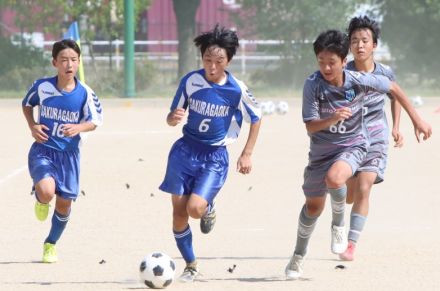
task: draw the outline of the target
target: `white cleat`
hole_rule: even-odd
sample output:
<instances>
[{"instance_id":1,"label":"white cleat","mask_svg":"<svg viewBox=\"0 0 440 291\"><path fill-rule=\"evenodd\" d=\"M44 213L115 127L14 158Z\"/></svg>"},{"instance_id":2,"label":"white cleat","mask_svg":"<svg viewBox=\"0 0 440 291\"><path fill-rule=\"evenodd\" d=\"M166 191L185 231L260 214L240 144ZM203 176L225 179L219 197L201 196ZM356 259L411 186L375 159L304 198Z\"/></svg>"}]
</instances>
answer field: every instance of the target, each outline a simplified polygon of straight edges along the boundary
<instances>
[{"instance_id":1,"label":"white cleat","mask_svg":"<svg viewBox=\"0 0 440 291\"><path fill-rule=\"evenodd\" d=\"M335 254L339 254L344 253L347 248L348 244L348 241L347 236L345 230L345 226L341 226L341 227L333 225L332 226L331 231L332 235L331 242L331 251Z\"/></svg>"},{"instance_id":2,"label":"white cleat","mask_svg":"<svg viewBox=\"0 0 440 291\"><path fill-rule=\"evenodd\" d=\"M179 278L179 281L183 283L188 283L193 282L198 275L199 275L199 271L196 263L191 263L187 264L183 272Z\"/></svg>"},{"instance_id":3,"label":"white cleat","mask_svg":"<svg viewBox=\"0 0 440 291\"><path fill-rule=\"evenodd\" d=\"M295 280L300 278L302 276L303 270L304 257L300 255L293 254L290 260L285 269L285 274L287 278L287 279L291 279Z\"/></svg>"}]
</instances>

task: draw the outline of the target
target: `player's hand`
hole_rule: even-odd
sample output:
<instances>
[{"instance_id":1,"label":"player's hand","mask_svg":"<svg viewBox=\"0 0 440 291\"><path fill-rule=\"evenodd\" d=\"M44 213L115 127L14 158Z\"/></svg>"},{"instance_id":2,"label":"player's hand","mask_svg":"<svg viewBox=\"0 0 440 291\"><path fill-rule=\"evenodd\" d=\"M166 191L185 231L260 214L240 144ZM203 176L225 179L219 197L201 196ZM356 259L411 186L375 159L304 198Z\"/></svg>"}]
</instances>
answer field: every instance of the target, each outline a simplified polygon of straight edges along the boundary
<instances>
[{"instance_id":1,"label":"player's hand","mask_svg":"<svg viewBox=\"0 0 440 291\"><path fill-rule=\"evenodd\" d=\"M335 123L341 121L345 120L351 117L352 115L351 109L347 107L342 107L344 108L338 108L333 114L333 118L335 121Z\"/></svg>"},{"instance_id":2,"label":"player's hand","mask_svg":"<svg viewBox=\"0 0 440 291\"><path fill-rule=\"evenodd\" d=\"M81 125L79 124L64 124L62 125L63 135L66 137L71 137L75 136L81 132Z\"/></svg>"},{"instance_id":3,"label":"player's hand","mask_svg":"<svg viewBox=\"0 0 440 291\"><path fill-rule=\"evenodd\" d=\"M431 137L432 133L432 129L431 125L424 121L425 120L421 120L414 125L414 126L416 138L419 143L421 141L420 137L423 133L423 140L426 140Z\"/></svg>"},{"instance_id":4,"label":"player's hand","mask_svg":"<svg viewBox=\"0 0 440 291\"><path fill-rule=\"evenodd\" d=\"M251 156L248 154L242 153L237 162L237 171L242 174L248 174L251 172L252 168Z\"/></svg>"},{"instance_id":5,"label":"player's hand","mask_svg":"<svg viewBox=\"0 0 440 291\"><path fill-rule=\"evenodd\" d=\"M185 115L185 109L181 108L178 108L173 111L169 113L167 120L168 124L174 126L180 123L183 119Z\"/></svg>"},{"instance_id":6,"label":"player's hand","mask_svg":"<svg viewBox=\"0 0 440 291\"><path fill-rule=\"evenodd\" d=\"M395 143L394 146L394 147L401 148L403 145L404 138L401 132L397 129L393 129L392 132L393 139Z\"/></svg>"},{"instance_id":7,"label":"player's hand","mask_svg":"<svg viewBox=\"0 0 440 291\"><path fill-rule=\"evenodd\" d=\"M32 137L39 143L43 143L47 141L48 140L48 136L45 131L49 131L49 128L43 124L36 124L31 127L31 129Z\"/></svg>"}]
</instances>

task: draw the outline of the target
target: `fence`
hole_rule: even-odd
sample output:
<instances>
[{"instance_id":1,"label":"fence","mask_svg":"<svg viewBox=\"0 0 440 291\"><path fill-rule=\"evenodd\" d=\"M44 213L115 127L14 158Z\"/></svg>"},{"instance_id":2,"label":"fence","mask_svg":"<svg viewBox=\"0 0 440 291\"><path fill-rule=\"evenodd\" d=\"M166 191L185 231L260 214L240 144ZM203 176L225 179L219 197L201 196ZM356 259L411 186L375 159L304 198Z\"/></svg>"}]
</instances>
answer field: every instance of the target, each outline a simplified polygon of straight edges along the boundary
<instances>
[{"instance_id":1,"label":"fence","mask_svg":"<svg viewBox=\"0 0 440 291\"><path fill-rule=\"evenodd\" d=\"M281 40L242 40L240 42L240 47L231 65L243 75L255 69L262 68L272 65L284 58L279 54L266 52L264 49L257 49L257 47L262 48L271 46L274 47L286 44ZM145 58L155 63L156 67L160 70L176 70L178 57L177 50L178 40L151 40L141 41L139 40L134 42L135 46L135 59ZM124 57L123 51L124 41L120 40L111 41L92 41L89 43L81 42L82 52L82 58L85 63L93 61L115 65L116 70L120 70L123 63ZM376 49L375 56L376 60L387 62L392 59L386 46L380 46ZM164 52L159 48L164 46L167 47L174 47L174 52ZM49 51L53 43L52 41L44 41L44 48ZM310 42L304 42L305 45L310 45ZM293 40L292 45L297 44Z\"/></svg>"}]
</instances>

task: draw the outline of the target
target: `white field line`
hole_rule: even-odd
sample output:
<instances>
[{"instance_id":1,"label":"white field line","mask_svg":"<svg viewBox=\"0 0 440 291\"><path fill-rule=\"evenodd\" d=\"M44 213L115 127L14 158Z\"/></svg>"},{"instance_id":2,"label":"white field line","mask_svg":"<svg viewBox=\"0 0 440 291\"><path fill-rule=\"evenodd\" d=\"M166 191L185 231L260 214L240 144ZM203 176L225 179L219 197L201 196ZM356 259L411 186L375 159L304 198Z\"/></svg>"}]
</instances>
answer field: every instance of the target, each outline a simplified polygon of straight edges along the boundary
<instances>
[{"instance_id":1,"label":"white field line","mask_svg":"<svg viewBox=\"0 0 440 291\"><path fill-rule=\"evenodd\" d=\"M4 177L0 178L0 185L12 178L20 174L27 169L27 165L25 165L19 168L14 170L10 173Z\"/></svg>"}]
</instances>

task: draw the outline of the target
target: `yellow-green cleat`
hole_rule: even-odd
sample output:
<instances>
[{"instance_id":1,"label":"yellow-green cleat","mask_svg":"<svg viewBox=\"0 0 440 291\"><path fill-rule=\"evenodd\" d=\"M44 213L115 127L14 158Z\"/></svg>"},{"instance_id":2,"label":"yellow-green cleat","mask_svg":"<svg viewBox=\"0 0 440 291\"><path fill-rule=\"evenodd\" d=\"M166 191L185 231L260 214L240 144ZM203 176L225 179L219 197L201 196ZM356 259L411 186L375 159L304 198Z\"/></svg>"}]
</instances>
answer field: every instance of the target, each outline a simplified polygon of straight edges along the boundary
<instances>
[{"instance_id":1,"label":"yellow-green cleat","mask_svg":"<svg viewBox=\"0 0 440 291\"><path fill-rule=\"evenodd\" d=\"M48 243L44 243L44 248L43 257L42 259L43 263L53 263L57 262L58 259L56 251L56 248L55 244Z\"/></svg>"},{"instance_id":2,"label":"yellow-green cleat","mask_svg":"<svg viewBox=\"0 0 440 291\"><path fill-rule=\"evenodd\" d=\"M44 204L37 201L35 203L34 211L35 209L35 214L38 220L43 221L47 219L49 210L49 204Z\"/></svg>"}]
</instances>

